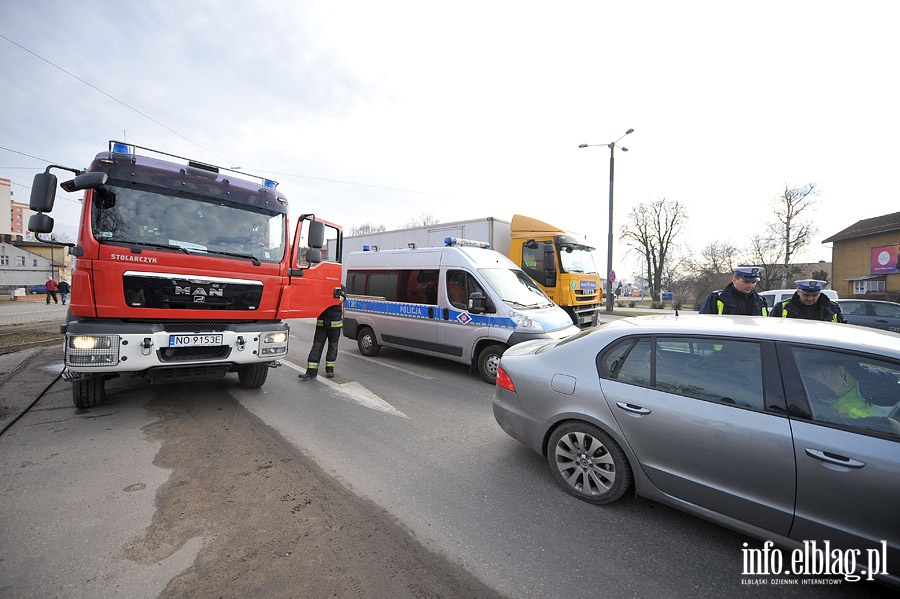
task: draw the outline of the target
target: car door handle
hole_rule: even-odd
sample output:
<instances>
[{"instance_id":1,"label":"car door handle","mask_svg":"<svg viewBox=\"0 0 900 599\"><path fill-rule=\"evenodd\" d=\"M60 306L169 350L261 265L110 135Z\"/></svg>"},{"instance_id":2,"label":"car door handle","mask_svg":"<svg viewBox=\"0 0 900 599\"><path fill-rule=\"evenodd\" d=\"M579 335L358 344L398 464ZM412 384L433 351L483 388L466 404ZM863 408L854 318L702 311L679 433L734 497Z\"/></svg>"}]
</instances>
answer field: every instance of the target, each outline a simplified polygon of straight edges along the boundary
<instances>
[{"instance_id":1,"label":"car door handle","mask_svg":"<svg viewBox=\"0 0 900 599\"><path fill-rule=\"evenodd\" d=\"M620 408L626 411L631 413L643 415L650 414L652 410L638 406L624 402L616 402L616 405Z\"/></svg>"},{"instance_id":2,"label":"car door handle","mask_svg":"<svg viewBox=\"0 0 900 599\"><path fill-rule=\"evenodd\" d=\"M867 465L863 462L831 453L819 450L806 448L805 453L809 456L824 462L849 468L861 468Z\"/></svg>"}]
</instances>

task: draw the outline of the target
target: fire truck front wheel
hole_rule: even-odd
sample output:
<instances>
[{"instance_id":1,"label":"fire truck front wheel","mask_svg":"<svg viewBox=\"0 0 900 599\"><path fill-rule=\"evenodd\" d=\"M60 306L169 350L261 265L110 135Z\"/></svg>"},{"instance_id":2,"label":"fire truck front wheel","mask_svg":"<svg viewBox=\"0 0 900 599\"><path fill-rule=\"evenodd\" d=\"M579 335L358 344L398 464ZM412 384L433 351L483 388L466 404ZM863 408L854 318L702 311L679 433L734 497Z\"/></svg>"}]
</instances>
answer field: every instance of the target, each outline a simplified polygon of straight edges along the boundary
<instances>
[{"instance_id":1,"label":"fire truck front wheel","mask_svg":"<svg viewBox=\"0 0 900 599\"><path fill-rule=\"evenodd\" d=\"M105 379L101 377L89 377L72 381L73 397L74 405L79 409L85 409L95 407L102 404L105 399Z\"/></svg>"},{"instance_id":2,"label":"fire truck front wheel","mask_svg":"<svg viewBox=\"0 0 900 599\"><path fill-rule=\"evenodd\" d=\"M249 389L259 388L264 384L267 378L269 367L267 364L253 364L239 367L238 372L239 381L242 388Z\"/></svg>"}]
</instances>

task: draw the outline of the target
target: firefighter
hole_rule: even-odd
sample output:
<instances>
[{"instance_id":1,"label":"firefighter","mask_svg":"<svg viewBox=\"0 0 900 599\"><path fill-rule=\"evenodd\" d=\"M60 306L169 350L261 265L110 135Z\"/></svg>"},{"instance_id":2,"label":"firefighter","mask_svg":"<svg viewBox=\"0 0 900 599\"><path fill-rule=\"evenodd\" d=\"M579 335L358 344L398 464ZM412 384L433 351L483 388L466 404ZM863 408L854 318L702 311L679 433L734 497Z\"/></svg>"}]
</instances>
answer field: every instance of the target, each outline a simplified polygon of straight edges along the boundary
<instances>
[{"instance_id":1,"label":"firefighter","mask_svg":"<svg viewBox=\"0 0 900 599\"><path fill-rule=\"evenodd\" d=\"M767 316L768 312L765 300L754 289L760 279L761 267L739 267L734 270L732 281L724 289L713 292L707 296L699 311L700 314Z\"/></svg>"},{"instance_id":2,"label":"firefighter","mask_svg":"<svg viewBox=\"0 0 900 599\"><path fill-rule=\"evenodd\" d=\"M794 318L845 323L846 321L838 304L830 300L822 291L827 282L813 279L796 280L797 290L788 300L775 304L770 315L774 317Z\"/></svg>"},{"instance_id":3,"label":"firefighter","mask_svg":"<svg viewBox=\"0 0 900 599\"><path fill-rule=\"evenodd\" d=\"M343 306L345 295L344 289L340 288L336 293L340 303L327 307L318 317L312 346L308 356L308 362L306 372L299 375L300 380L314 379L318 376L321 356L326 343L328 347L325 358L325 377L334 378L334 369L338 351L338 346L342 330Z\"/></svg>"}]
</instances>

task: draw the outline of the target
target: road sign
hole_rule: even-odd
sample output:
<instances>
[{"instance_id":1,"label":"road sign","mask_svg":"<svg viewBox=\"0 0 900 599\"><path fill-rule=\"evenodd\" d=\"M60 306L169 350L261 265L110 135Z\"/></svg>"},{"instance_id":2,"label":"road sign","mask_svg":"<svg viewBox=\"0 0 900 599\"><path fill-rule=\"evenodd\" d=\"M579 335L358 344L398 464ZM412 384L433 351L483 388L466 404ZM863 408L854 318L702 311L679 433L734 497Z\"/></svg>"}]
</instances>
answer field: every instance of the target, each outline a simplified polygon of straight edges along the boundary
<instances>
[{"instance_id":1,"label":"road sign","mask_svg":"<svg viewBox=\"0 0 900 599\"><path fill-rule=\"evenodd\" d=\"M610 270L608 277L608 280L613 284L616 280L616 274L614 270Z\"/></svg>"}]
</instances>

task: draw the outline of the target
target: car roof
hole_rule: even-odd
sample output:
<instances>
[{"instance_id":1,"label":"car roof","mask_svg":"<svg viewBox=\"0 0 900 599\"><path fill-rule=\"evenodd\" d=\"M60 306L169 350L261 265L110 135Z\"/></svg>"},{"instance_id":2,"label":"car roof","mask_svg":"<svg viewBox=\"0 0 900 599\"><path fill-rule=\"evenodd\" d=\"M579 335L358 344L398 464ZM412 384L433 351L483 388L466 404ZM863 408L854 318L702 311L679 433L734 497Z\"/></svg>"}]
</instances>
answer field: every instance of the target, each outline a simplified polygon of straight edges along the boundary
<instances>
[{"instance_id":1,"label":"car roof","mask_svg":"<svg viewBox=\"0 0 900 599\"><path fill-rule=\"evenodd\" d=\"M834 301L840 303L853 301L854 302L877 303L897 305L900 305L900 303L891 301L883 300L866 299L848 298L842 298Z\"/></svg>"},{"instance_id":2,"label":"car roof","mask_svg":"<svg viewBox=\"0 0 900 599\"><path fill-rule=\"evenodd\" d=\"M838 348L888 353L900 358L900 335L867 327L811 320L724 315L652 315L626 318L607 323L600 328L608 330L632 329L634 334L714 335L748 337L760 340L784 341L795 343L799 342Z\"/></svg>"}]
</instances>

